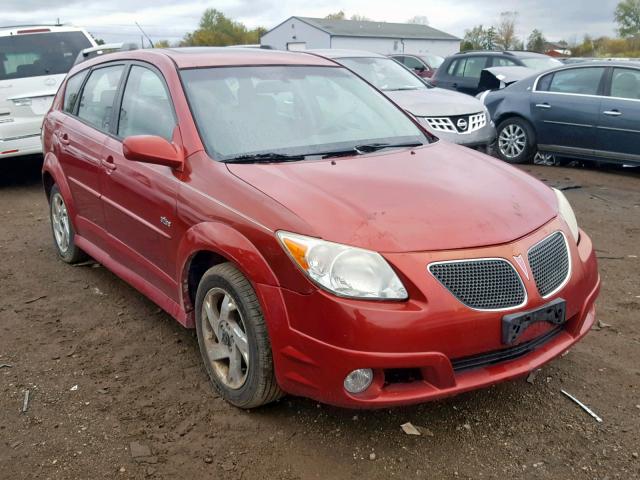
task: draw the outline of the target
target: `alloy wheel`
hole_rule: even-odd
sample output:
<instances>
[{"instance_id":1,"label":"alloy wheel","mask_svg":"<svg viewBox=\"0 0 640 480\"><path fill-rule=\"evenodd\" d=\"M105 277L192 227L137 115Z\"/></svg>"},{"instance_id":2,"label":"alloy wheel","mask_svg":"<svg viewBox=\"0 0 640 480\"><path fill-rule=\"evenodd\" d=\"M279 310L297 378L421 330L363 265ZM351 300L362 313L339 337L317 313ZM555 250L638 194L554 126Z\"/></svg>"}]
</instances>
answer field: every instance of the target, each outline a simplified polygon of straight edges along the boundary
<instances>
[{"instance_id":1,"label":"alloy wheel","mask_svg":"<svg viewBox=\"0 0 640 480\"><path fill-rule=\"evenodd\" d=\"M69 249L71 234L68 212L63 198L60 193L55 193L52 198L51 203L51 217L54 235L57 246L62 254L66 254Z\"/></svg>"},{"instance_id":2,"label":"alloy wheel","mask_svg":"<svg viewBox=\"0 0 640 480\"><path fill-rule=\"evenodd\" d=\"M242 315L237 305L230 294L221 288L213 288L207 292L203 302L201 318L206 355L218 379L227 387L235 390L240 388L246 383L250 362L250 354L246 330Z\"/></svg>"},{"instance_id":3,"label":"alloy wheel","mask_svg":"<svg viewBox=\"0 0 640 480\"><path fill-rule=\"evenodd\" d=\"M534 158L534 164L548 166L553 166L557 164L556 159L554 154L546 152L537 152Z\"/></svg>"},{"instance_id":4,"label":"alloy wheel","mask_svg":"<svg viewBox=\"0 0 640 480\"><path fill-rule=\"evenodd\" d=\"M498 147L500 151L506 158L511 159L519 157L525 150L527 143L527 138L526 133L522 127L516 124L509 124L501 130L498 140Z\"/></svg>"}]
</instances>

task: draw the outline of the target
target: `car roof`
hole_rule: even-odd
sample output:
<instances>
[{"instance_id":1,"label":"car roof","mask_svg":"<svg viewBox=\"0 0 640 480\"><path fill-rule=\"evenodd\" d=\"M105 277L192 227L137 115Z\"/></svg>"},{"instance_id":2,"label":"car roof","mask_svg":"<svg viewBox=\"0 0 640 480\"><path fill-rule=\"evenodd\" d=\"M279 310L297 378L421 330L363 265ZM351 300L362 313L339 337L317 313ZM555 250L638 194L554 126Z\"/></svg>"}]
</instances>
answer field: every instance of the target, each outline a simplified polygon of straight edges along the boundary
<instances>
[{"instance_id":1,"label":"car roof","mask_svg":"<svg viewBox=\"0 0 640 480\"><path fill-rule=\"evenodd\" d=\"M282 65L329 66L338 67L336 63L324 58L303 53L251 48L203 47L182 47L178 48L158 49L143 49L121 52L109 53L81 63L83 68L111 61L134 60L148 61L152 63L154 59L170 58L179 69L210 67Z\"/></svg>"},{"instance_id":2,"label":"car roof","mask_svg":"<svg viewBox=\"0 0 640 480\"><path fill-rule=\"evenodd\" d=\"M86 33L85 29L67 25L61 25L27 24L24 25L0 26L0 36L8 36L28 34L36 34L62 32L74 32L78 31Z\"/></svg>"},{"instance_id":3,"label":"car roof","mask_svg":"<svg viewBox=\"0 0 640 480\"><path fill-rule=\"evenodd\" d=\"M553 58L547 55L535 52L527 51L515 51L511 50L507 51L501 51L479 50L472 50L468 51L465 51L454 54L454 56L471 55L501 56L507 56L521 58L544 57Z\"/></svg>"},{"instance_id":4,"label":"car roof","mask_svg":"<svg viewBox=\"0 0 640 480\"><path fill-rule=\"evenodd\" d=\"M640 61L617 60L600 60L596 61L589 61L572 63L563 65L553 69L552 71L581 68L590 67L623 67L640 68Z\"/></svg>"},{"instance_id":5,"label":"car roof","mask_svg":"<svg viewBox=\"0 0 640 480\"><path fill-rule=\"evenodd\" d=\"M388 58L385 56L377 53L366 51L359 50L339 49L312 49L310 50L306 50L306 52L317 55L327 58L333 59L346 58Z\"/></svg>"}]
</instances>

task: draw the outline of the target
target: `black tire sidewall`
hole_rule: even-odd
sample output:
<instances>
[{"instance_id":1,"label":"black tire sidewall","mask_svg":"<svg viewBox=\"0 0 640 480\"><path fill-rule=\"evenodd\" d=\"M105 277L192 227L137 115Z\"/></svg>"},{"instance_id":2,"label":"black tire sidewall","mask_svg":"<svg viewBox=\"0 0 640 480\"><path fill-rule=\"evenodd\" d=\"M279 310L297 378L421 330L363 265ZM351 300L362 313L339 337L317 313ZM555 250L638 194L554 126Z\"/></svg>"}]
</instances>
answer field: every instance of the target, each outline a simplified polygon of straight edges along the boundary
<instances>
[{"instance_id":1,"label":"black tire sidewall","mask_svg":"<svg viewBox=\"0 0 640 480\"><path fill-rule=\"evenodd\" d=\"M202 355L205 368L217 392L227 401L239 407L250 404L256 393L259 382L260 353L258 349L258 343L253 318L247 308L243 297L232 283L225 276L217 274L205 274L198 288L195 307L196 329L199 347ZM227 292L233 299L242 316L243 322L247 336L248 346L250 354L250 364L246 382L238 389L231 389L220 382L206 356L202 325L202 308L205 296L212 288L220 288Z\"/></svg>"},{"instance_id":2,"label":"black tire sidewall","mask_svg":"<svg viewBox=\"0 0 640 480\"><path fill-rule=\"evenodd\" d=\"M497 132L496 152L499 158L507 163L518 164L530 163L532 161L536 151L535 144L535 133L532 126L526 120L515 117L511 117L501 122L498 127ZM526 137L526 146L522 153L516 157L512 158L508 158L502 154L500 149L499 140L501 133L507 126L512 124L521 127L525 133Z\"/></svg>"}]
</instances>

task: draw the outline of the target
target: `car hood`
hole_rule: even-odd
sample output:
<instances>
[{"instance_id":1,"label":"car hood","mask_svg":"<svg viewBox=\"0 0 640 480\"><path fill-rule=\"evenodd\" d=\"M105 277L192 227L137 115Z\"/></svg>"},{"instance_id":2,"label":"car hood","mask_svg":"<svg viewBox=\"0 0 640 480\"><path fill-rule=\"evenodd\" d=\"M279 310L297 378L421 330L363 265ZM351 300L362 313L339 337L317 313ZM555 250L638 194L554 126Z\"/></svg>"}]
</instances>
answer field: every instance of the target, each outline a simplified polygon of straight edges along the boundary
<instances>
[{"instance_id":1,"label":"car hood","mask_svg":"<svg viewBox=\"0 0 640 480\"><path fill-rule=\"evenodd\" d=\"M541 227L557 215L557 200L552 190L537 180L509 165L465 148L442 142L438 142L415 150L413 154L407 149L358 157L279 164L228 164L229 171L277 201L306 222L310 230L296 232L340 243L383 252L431 251L479 247L511 242ZM287 230L287 225L273 225L271 228Z\"/></svg>"},{"instance_id":2,"label":"car hood","mask_svg":"<svg viewBox=\"0 0 640 480\"><path fill-rule=\"evenodd\" d=\"M483 104L472 96L439 88L428 88L415 90L385 91L385 94L401 107L415 116L421 117L430 116L455 116L483 112Z\"/></svg>"}]
</instances>

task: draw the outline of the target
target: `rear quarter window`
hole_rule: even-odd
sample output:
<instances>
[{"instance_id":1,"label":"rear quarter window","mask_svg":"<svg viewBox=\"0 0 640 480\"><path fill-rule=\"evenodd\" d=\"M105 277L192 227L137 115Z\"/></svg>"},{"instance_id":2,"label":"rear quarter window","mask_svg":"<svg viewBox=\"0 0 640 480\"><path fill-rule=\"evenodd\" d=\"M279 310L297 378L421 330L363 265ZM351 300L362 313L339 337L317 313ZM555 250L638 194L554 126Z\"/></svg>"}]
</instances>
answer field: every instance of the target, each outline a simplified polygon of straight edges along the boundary
<instances>
[{"instance_id":1,"label":"rear quarter window","mask_svg":"<svg viewBox=\"0 0 640 480\"><path fill-rule=\"evenodd\" d=\"M84 80L86 78L88 71L86 70L74 75L68 79L65 90L63 107L63 111L70 114L74 113L77 102L78 96Z\"/></svg>"}]
</instances>

